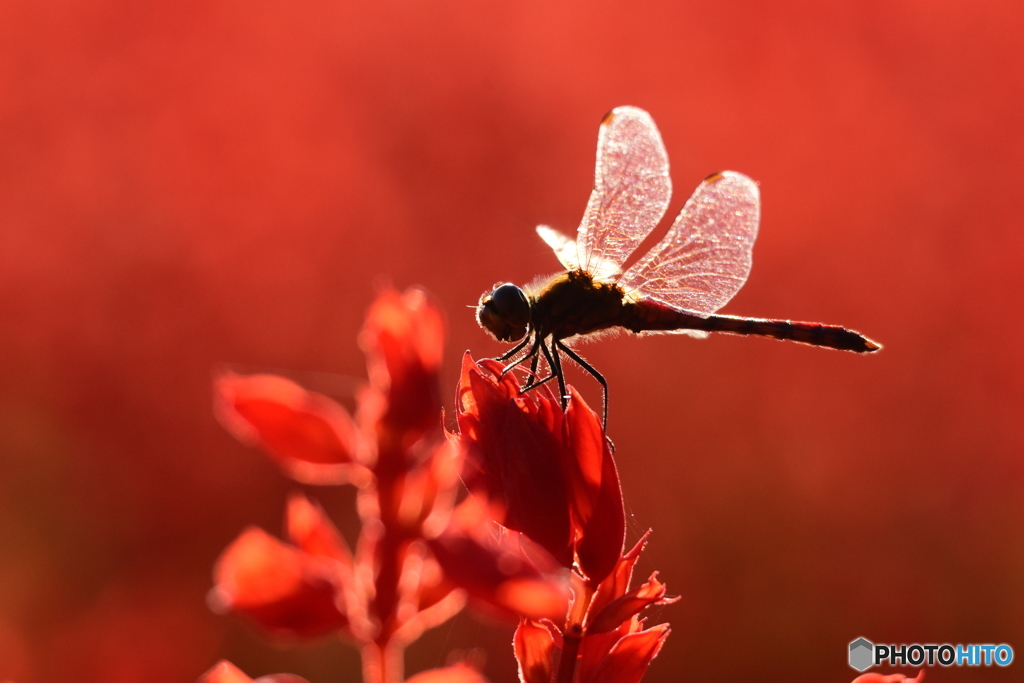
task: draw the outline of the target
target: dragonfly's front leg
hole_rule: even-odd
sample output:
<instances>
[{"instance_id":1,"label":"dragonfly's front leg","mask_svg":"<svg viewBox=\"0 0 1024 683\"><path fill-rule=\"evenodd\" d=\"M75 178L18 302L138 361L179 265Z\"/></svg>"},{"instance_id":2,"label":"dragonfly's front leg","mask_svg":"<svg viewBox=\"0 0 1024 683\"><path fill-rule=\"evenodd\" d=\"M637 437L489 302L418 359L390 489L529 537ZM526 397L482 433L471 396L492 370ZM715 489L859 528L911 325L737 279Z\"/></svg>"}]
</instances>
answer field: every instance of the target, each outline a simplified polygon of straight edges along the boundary
<instances>
[{"instance_id":1,"label":"dragonfly's front leg","mask_svg":"<svg viewBox=\"0 0 1024 683\"><path fill-rule=\"evenodd\" d=\"M524 339L510 350L494 359L499 362L503 362L512 357L525 347L532 340L528 334Z\"/></svg>"},{"instance_id":2,"label":"dragonfly's front leg","mask_svg":"<svg viewBox=\"0 0 1024 683\"><path fill-rule=\"evenodd\" d=\"M527 361L527 359L537 355L537 348L540 344L540 340L536 339L531 348L519 358L513 361L501 369L501 373L497 376L500 379ZM517 351L525 346L529 339L519 344L513 351ZM507 353L496 360L505 360L511 356Z\"/></svg>"}]
</instances>

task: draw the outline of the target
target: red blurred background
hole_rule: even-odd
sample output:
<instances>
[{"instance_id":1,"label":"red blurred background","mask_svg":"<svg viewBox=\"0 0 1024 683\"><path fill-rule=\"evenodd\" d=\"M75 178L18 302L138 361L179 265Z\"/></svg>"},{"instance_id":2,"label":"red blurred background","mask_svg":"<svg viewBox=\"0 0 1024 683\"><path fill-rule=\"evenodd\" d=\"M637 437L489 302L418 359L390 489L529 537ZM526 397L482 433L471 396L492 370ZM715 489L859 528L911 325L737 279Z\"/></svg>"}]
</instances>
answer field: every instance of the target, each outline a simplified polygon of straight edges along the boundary
<instances>
[{"instance_id":1,"label":"red blurred background","mask_svg":"<svg viewBox=\"0 0 1024 683\"><path fill-rule=\"evenodd\" d=\"M641 572L657 571L683 599L654 616L674 629L646 681L852 680L846 645L858 636L885 643L1008 643L1024 655L1024 370L1020 297L1024 287L1024 8L1017 2L568 2L152 2L10 2L0 10L0 681L188 681L225 656L253 675L288 669L315 682L357 678L356 653L337 643L281 647L242 623L210 613L203 600L216 554L248 523L278 531L289 483L261 456L234 441L211 416L210 377L220 368L277 372L346 400L365 371L354 337L380 279L428 287L450 316L445 392L452 392L459 354L494 355L501 349L478 329L467 306L497 281L525 282L559 267L532 229L538 222L573 231L590 192L598 122L611 107L632 103L653 113L673 161L673 215L702 177L721 168L742 171L760 181L764 215L752 277L724 313L815 320L852 326L886 345L872 358L756 339L614 338L582 349L611 385L611 421L634 540L647 526L655 529ZM462 614L409 649L409 673L443 664L448 651L482 648L495 683L515 680L509 629ZM1022 661L1007 669L932 669L928 681L1019 681ZM351 529L349 491L314 490ZM571 378L597 406L597 385L578 373Z\"/></svg>"}]
</instances>

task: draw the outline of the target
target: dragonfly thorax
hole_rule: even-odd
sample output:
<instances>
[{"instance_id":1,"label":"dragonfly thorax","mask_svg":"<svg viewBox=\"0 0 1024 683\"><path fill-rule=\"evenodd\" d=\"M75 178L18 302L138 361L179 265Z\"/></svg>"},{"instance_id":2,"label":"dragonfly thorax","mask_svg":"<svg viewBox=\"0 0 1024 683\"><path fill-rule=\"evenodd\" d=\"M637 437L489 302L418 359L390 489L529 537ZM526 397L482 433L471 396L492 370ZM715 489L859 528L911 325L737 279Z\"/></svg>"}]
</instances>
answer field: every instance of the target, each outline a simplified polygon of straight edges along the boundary
<instances>
[{"instance_id":1,"label":"dragonfly thorax","mask_svg":"<svg viewBox=\"0 0 1024 683\"><path fill-rule=\"evenodd\" d=\"M552 337L559 340L608 329L620 325L625 307L623 291L614 283L598 281L584 270L570 270L551 279L536 295L533 302L531 323L541 338Z\"/></svg>"},{"instance_id":2,"label":"dragonfly thorax","mask_svg":"<svg viewBox=\"0 0 1024 683\"><path fill-rule=\"evenodd\" d=\"M481 298L477 308L477 318L480 325L498 340L503 342L518 341L526 335L531 318L531 305L526 295L520 287L510 283L498 285L490 294L485 293Z\"/></svg>"}]
</instances>

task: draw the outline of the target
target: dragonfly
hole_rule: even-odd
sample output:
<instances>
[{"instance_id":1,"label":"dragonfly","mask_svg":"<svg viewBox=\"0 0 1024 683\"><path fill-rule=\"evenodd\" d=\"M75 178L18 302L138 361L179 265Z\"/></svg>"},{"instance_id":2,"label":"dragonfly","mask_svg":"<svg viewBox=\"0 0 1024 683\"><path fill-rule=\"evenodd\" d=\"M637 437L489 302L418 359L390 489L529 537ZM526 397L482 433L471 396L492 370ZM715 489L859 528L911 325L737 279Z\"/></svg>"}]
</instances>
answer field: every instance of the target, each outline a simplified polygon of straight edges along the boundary
<instances>
[{"instance_id":1,"label":"dragonfly","mask_svg":"<svg viewBox=\"0 0 1024 683\"><path fill-rule=\"evenodd\" d=\"M882 346L857 332L835 325L716 314L740 290L749 275L760 216L758 184L740 172L724 171L707 176L689 198L663 239L627 269L626 261L665 216L671 196L668 157L653 117L642 109L627 106L614 109L602 120L599 131L595 183L575 240L545 225L536 229L566 270L538 286L524 288L511 283L499 284L481 297L476 310L478 323L498 341L516 343L513 348L496 359L505 364L502 375L529 361L531 370L520 391L526 392L554 379L558 382L563 410L568 401L561 356L568 357L596 379L603 389L603 426L608 427L608 381L566 342L618 328L639 334L680 333L702 338L714 332L759 336L860 353L873 353ZM542 357L550 373L539 380L538 367Z\"/></svg>"}]
</instances>

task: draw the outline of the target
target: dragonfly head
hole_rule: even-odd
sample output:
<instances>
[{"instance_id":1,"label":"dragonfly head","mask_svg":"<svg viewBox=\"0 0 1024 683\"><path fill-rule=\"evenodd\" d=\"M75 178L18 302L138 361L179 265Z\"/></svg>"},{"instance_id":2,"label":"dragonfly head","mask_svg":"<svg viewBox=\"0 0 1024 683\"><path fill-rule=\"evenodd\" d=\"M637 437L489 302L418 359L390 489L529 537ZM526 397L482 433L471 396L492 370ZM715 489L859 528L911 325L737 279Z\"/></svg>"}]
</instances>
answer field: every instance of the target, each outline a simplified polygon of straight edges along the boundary
<instances>
[{"instance_id":1,"label":"dragonfly head","mask_svg":"<svg viewBox=\"0 0 1024 683\"><path fill-rule=\"evenodd\" d=\"M497 286L491 293L485 293L481 298L477 308L477 318L480 325L498 340L506 342L518 341L526 335L531 316L531 309L529 301L521 288L513 284L507 283Z\"/></svg>"}]
</instances>

